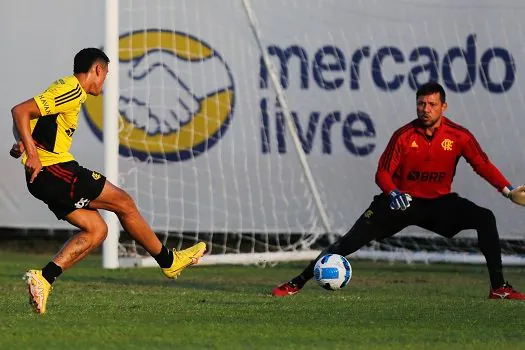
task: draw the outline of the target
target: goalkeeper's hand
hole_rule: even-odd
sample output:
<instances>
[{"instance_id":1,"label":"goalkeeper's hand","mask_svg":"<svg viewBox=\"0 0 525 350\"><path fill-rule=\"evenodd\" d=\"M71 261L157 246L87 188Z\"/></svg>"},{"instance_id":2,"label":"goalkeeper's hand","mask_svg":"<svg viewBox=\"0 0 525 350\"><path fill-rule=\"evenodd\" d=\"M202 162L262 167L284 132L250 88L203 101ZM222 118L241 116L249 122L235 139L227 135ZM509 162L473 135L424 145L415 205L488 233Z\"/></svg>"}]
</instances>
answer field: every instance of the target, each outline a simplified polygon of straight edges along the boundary
<instances>
[{"instance_id":1,"label":"goalkeeper's hand","mask_svg":"<svg viewBox=\"0 0 525 350\"><path fill-rule=\"evenodd\" d=\"M397 190L394 190L389 194L390 198L390 208L394 210L406 210L409 206L410 208L410 201L412 201L412 197L408 194L406 193L402 193Z\"/></svg>"},{"instance_id":2,"label":"goalkeeper's hand","mask_svg":"<svg viewBox=\"0 0 525 350\"><path fill-rule=\"evenodd\" d=\"M509 185L502 190L502 194L508 198L514 203L523 206L525 206L525 185L518 186L517 188L512 187L514 186Z\"/></svg>"}]
</instances>

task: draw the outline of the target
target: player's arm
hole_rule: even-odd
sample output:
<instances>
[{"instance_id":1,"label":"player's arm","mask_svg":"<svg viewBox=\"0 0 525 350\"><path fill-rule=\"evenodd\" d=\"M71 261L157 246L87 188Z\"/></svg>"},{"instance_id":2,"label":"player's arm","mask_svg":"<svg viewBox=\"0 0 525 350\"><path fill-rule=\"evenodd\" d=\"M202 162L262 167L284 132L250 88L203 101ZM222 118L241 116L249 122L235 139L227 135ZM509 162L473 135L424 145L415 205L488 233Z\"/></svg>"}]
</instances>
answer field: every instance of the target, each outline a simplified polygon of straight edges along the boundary
<instances>
[{"instance_id":1,"label":"player's arm","mask_svg":"<svg viewBox=\"0 0 525 350\"><path fill-rule=\"evenodd\" d=\"M387 146L379 160L375 178L376 183L383 192L390 197L390 209L399 209L404 210L410 206L410 202L412 199L410 195L406 193L401 193L396 187L393 181L393 176L399 165L401 157L400 135L396 132L391 138Z\"/></svg>"},{"instance_id":2,"label":"player's arm","mask_svg":"<svg viewBox=\"0 0 525 350\"><path fill-rule=\"evenodd\" d=\"M505 188L511 185L509 181L505 178L498 168L492 163L475 138L472 134L468 133L467 136L467 140L463 148L462 154L466 160L471 166L475 172L499 191L503 192Z\"/></svg>"},{"instance_id":3,"label":"player's arm","mask_svg":"<svg viewBox=\"0 0 525 350\"><path fill-rule=\"evenodd\" d=\"M520 205L525 206L525 185L514 188L495 165L490 161L488 157L472 134L468 134L468 139L463 149L463 155L467 161L472 167L474 171L488 182L505 196L515 203Z\"/></svg>"},{"instance_id":4,"label":"player's arm","mask_svg":"<svg viewBox=\"0 0 525 350\"><path fill-rule=\"evenodd\" d=\"M19 158L25 151L25 149L23 143L20 138L20 135L19 135L15 124L13 119L12 133L15 140L15 142L12 147L10 151L10 155L15 158Z\"/></svg>"},{"instance_id":5,"label":"player's arm","mask_svg":"<svg viewBox=\"0 0 525 350\"><path fill-rule=\"evenodd\" d=\"M62 79L55 82L44 92L12 108L13 120L28 157L25 165L27 171L31 172L32 176L30 181L32 182L42 167L36 151L36 145L31 135L29 120L32 119L66 112L71 109L77 108L81 102L82 90L78 83L66 82Z\"/></svg>"},{"instance_id":6,"label":"player's arm","mask_svg":"<svg viewBox=\"0 0 525 350\"><path fill-rule=\"evenodd\" d=\"M27 160L25 164L26 170L31 173L31 177L30 182L33 182L34 179L38 174L42 168L42 165L39 159L35 143L31 135L30 122L31 119L40 117L41 113L34 99L32 98L13 107L11 110L14 126L20 138L24 149L27 154Z\"/></svg>"},{"instance_id":7,"label":"player's arm","mask_svg":"<svg viewBox=\"0 0 525 350\"><path fill-rule=\"evenodd\" d=\"M378 166L375 176L376 183L383 192L388 195L397 188L393 181L392 177L399 164L400 155L400 151L398 143L398 138L394 134L390 140L386 148L379 159Z\"/></svg>"}]
</instances>

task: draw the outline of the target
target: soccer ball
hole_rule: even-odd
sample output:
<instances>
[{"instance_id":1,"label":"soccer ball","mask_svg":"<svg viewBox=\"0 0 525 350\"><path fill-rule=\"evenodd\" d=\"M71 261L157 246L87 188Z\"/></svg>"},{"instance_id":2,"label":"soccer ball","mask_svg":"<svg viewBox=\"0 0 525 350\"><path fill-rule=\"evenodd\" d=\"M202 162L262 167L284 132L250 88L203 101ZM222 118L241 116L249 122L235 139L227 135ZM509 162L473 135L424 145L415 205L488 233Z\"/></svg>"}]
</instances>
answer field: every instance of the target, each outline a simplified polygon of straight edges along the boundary
<instances>
[{"instance_id":1,"label":"soccer ball","mask_svg":"<svg viewBox=\"0 0 525 350\"><path fill-rule=\"evenodd\" d=\"M315 265L314 270L314 277L318 284L325 289L334 291L345 287L351 279L352 273L352 269L348 260L343 256L336 254L328 254L319 259Z\"/></svg>"}]
</instances>

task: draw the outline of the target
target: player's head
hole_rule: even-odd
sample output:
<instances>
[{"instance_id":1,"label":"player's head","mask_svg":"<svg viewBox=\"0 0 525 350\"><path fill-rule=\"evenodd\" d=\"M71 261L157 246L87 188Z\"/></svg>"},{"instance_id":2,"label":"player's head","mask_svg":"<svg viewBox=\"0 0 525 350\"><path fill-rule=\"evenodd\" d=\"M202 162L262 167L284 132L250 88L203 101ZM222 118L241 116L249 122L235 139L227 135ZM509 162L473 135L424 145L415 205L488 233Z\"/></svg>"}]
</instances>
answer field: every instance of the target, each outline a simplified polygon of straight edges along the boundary
<instances>
[{"instance_id":1,"label":"player's head","mask_svg":"<svg viewBox=\"0 0 525 350\"><path fill-rule=\"evenodd\" d=\"M79 51L74 58L74 73L78 78L79 74L84 76L84 82L83 87L86 91L86 93L97 96L101 94L103 85L108 71L109 58L107 56L103 51L97 48L86 48Z\"/></svg>"},{"instance_id":2,"label":"player's head","mask_svg":"<svg viewBox=\"0 0 525 350\"><path fill-rule=\"evenodd\" d=\"M417 115L424 127L431 127L439 121L447 107L445 90L438 82L430 82L423 85L418 89L416 94L417 104Z\"/></svg>"}]
</instances>

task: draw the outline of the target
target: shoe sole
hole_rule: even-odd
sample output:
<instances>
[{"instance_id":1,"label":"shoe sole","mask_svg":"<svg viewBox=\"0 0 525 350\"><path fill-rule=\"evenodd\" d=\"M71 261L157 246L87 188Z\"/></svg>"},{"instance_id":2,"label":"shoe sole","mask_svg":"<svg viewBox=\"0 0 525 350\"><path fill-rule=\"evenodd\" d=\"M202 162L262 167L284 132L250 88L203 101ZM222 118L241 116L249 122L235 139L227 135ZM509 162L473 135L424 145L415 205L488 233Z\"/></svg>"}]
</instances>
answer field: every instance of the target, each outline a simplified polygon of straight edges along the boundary
<instances>
[{"instance_id":1,"label":"shoe sole","mask_svg":"<svg viewBox=\"0 0 525 350\"><path fill-rule=\"evenodd\" d=\"M292 292L287 292L287 294L274 294L272 291L272 296L277 297L282 297L291 296L299 293L300 291L299 289L298 291Z\"/></svg>"},{"instance_id":2,"label":"shoe sole","mask_svg":"<svg viewBox=\"0 0 525 350\"><path fill-rule=\"evenodd\" d=\"M34 279L32 276L27 276L27 280L29 299L29 303L32 307L33 311L39 314L42 314L46 311L41 311L41 309L37 300L38 299L37 292L33 292L33 288L37 288L30 282Z\"/></svg>"},{"instance_id":3,"label":"shoe sole","mask_svg":"<svg viewBox=\"0 0 525 350\"><path fill-rule=\"evenodd\" d=\"M503 297L505 298L499 297L495 297L489 296L488 300L514 300L525 301L525 299L516 298L510 297Z\"/></svg>"},{"instance_id":4,"label":"shoe sole","mask_svg":"<svg viewBox=\"0 0 525 350\"><path fill-rule=\"evenodd\" d=\"M41 312L35 297L32 292L32 287L30 286L28 286L29 299L29 303L35 313L41 314L43 312Z\"/></svg>"},{"instance_id":5,"label":"shoe sole","mask_svg":"<svg viewBox=\"0 0 525 350\"><path fill-rule=\"evenodd\" d=\"M285 297L294 295L300 293L298 292L290 292L288 293L283 295L279 295L275 294L272 293L272 296L277 297Z\"/></svg>"}]
</instances>

